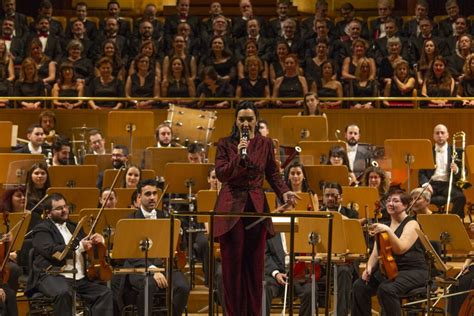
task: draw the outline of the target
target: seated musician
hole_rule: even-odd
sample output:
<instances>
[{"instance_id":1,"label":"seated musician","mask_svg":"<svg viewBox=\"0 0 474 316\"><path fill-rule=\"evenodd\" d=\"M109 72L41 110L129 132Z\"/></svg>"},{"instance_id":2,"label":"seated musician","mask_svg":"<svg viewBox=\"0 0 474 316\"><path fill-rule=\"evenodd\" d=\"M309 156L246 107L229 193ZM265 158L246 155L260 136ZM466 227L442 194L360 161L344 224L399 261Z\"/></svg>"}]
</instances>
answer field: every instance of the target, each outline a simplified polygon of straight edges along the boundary
<instances>
[{"instance_id":1,"label":"seated musician","mask_svg":"<svg viewBox=\"0 0 474 316\"><path fill-rule=\"evenodd\" d=\"M442 197L447 198L449 190L449 183L450 173L453 172L453 177L454 181L451 185L451 200L453 204L452 208L452 212L458 215L462 220L464 217L464 208L466 201L464 193L455 183L460 180L461 174L460 166L457 162L452 162L452 158L453 150L452 146L448 144L449 134L447 127L441 123L435 126L433 133L433 138L435 145L433 148L433 156L436 167L435 169L423 169L419 171L419 182L423 187L428 186L427 190L432 194L432 201L437 197ZM460 152L457 157L461 157ZM427 182L432 179L431 183ZM442 204L445 204L444 200Z\"/></svg>"},{"instance_id":2,"label":"seated musician","mask_svg":"<svg viewBox=\"0 0 474 316\"><path fill-rule=\"evenodd\" d=\"M105 188L103 189L102 189L99 197L99 201L98 206L99 208L103 206L105 202L105 208L111 209L112 208L117 208L118 199L116 194L114 190L109 188ZM109 194L110 193L108 200L107 201L107 197Z\"/></svg>"},{"instance_id":3,"label":"seated musician","mask_svg":"<svg viewBox=\"0 0 474 316\"><path fill-rule=\"evenodd\" d=\"M156 209L158 200L158 183L152 179L147 179L140 182L137 188L138 196L141 206L137 211L130 216L130 218L141 219L154 219L167 217L164 211ZM176 269L173 273L173 315L181 315L183 312L187 303L190 290L190 286L183 273ZM136 303L138 308L138 315L144 315L145 281L145 275L129 274L124 279L121 298L126 298L133 294L137 295ZM157 291L164 291L168 286L167 278L162 272L155 272L150 278L148 293L151 299ZM145 259L127 259L124 264L124 267L144 268ZM149 258L150 263L149 268L161 267L162 263L160 259L153 259ZM153 304L149 304L149 315L151 315Z\"/></svg>"},{"instance_id":4,"label":"seated musician","mask_svg":"<svg viewBox=\"0 0 474 316\"><path fill-rule=\"evenodd\" d=\"M310 193L314 202L315 206L311 205L307 207L313 209L319 210L319 203L317 194L313 192L309 186L306 177L303 164L299 162L292 162L286 170L284 179L286 183L290 190L296 193Z\"/></svg>"},{"instance_id":5,"label":"seated musician","mask_svg":"<svg viewBox=\"0 0 474 316\"><path fill-rule=\"evenodd\" d=\"M90 152L94 154L103 155L101 154L106 154L105 141L106 140L102 137L102 133L98 130L94 129L90 131L89 132L88 134L89 138Z\"/></svg>"},{"instance_id":6,"label":"seated musician","mask_svg":"<svg viewBox=\"0 0 474 316\"><path fill-rule=\"evenodd\" d=\"M115 145L112 150L111 157L112 168L116 170L126 166L128 166L127 165L129 158L129 151L127 146L123 145ZM98 176L97 183L97 187L102 190L104 171L100 171Z\"/></svg>"},{"instance_id":7,"label":"seated musician","mask_svg":"<svg viewBox=\"0 0 474 316\"><path fill-rule=\"evenodd\" d=\"M51 147L52 149L52 165L54 166L69 165L75 165L75 160L74 162L73 156L71 152L71 145L68 139L58 137Z\"/></svg>"},{"instance_id":8,"label":"seated musician","mask_svg":"<svg viewBox=\"0 0 474 316\"><path fill-rule=\"evenodd\" d=\"M46 156L48 155L48 151L45 145L45 137L43 129L39 124L33 124L28 127L27 132L27 137L28 141L27 145L26 145L14 150L15 153L25 153L38 154L42 154Z\"/></svg>"},{"instance_id":9,"label":"seated musician","mask_svg":"<svg viewBox=\"0 0 474 316\"><path fill-rule=\"evenodd\" d=\"M265 260L265 292L266 306L265 315L269 316L271 311L271 304L274 297L283 296L285 287L288 281L287 267L290 259L286 242L285 233L277 233L274 237L267 239L266 243ZM311 316L311 289L312 285L310 279L304 279L302 280L295 280L293 284L295 296L300 298L301 302L299 313L300 316ZM318 289L316 284L316 291L315 295L316 299L316 307L317 305Z\"/></svg>"},{"instance_id":10,"label":"seated musician","mask_svg":"<svg viewBox=\"0 0 474 316\"><path fill-rule=\"evenodd\" d=\"M157 144L156 147L160 148L163 147L181 147L179 144L174 141L173 137L173 133L172 129L170 125L166 123L161 123L163 124L158 125L156 129L155 130L155 136Z\"/></svg>"},{"instance_id":11,"label":"seated musician","mask_svg":"<svg viewBox=\"0 0 474 316\"><path fill-rule=\"evenodd\" d=\"M417 215L420 214L425 214L429 215L433 213L432 212L428 207L430 205L431 197L431 193L427 190L423 190L423 188L417 188L413 190L412 190L410 194L412 200L413 205L411 211L413 213L413 217L416 219Z\"/></svg>"},{"instance_id":12,"label":"seated musician","mask_svg":"<svg viewBox=\"0 0 474 316\"><path fill-rule=\"evenodd\" d=\"M352 288L353 298L351 315L355 316L364 315L371 316L371 296L376 293L383 315L401 315L401 304L399 296L407 293L412 289L425 286L428 275L427 266L424 255L424 250L415 230L420 228L419 224L414 219L407 215L406 210L410 202L410 196L401 190L390 191L387 201L387 210L391 219L390 226L378 223L369 226L369 232L373 235L387 232L394 258L398 269L398 275L392 280L387 279L378 268L379 260L379 242L377 241L364 271L361 278L354 283ZM388 274L389 270L385 270Z\"/></svg>"},{"instance_id":13,"label":"seated musician","mask_svg":"<svg viewBox=\"0 0 474 316\"><path fill-rule=\"evenodd\" d=\"M344 264L336 266L338 270L337 283L338 292L337 299L338 305L337 312L337 316L348 315L350 309L351 287L353 280L353 276L356 272L355 264L349 263L351 264ZM340 213L344 219L358 219L359 215L356 210L347 208L342 205L343 195L342 187L337 183L326 183L323 192L323 204L320 210L327 211L332 211Z\"/></svg>"},{"instance_id":14,"label":"seated musician","mask_svg":"<svg viewBox=\"0 0 474 316\"><path fill-rule=\"evenodd\" d=\"M76 261L75 266L77 270L74 282L73 274L69 272L53 273L46 272L51 268L55 270L64 268L64 271L71 271L74 266L72 254L68 254L64 260L59 261L54 257L55 253L63 251L69 242L76 227L74 223L68 221L69 217L69 210L64 196L54 192L45 200L44 206L48 219L36 226L33 232L33 241L34 255L33 268L29 275L26 294L29 296L39 291L46 296L54 299L54 315L63 316L72 315L72 303L71 288L75 282L76 291L85 303L89 305L91 315L109 316L113 314L112 301L112 292L104 285L89 281L85 274L85 258L84 253L96 244L104 242L104 238L99 234L92 235L90 239L86 239L82 230L76 238L78 246L76 250Z\"/></svg>"}]
</instances>

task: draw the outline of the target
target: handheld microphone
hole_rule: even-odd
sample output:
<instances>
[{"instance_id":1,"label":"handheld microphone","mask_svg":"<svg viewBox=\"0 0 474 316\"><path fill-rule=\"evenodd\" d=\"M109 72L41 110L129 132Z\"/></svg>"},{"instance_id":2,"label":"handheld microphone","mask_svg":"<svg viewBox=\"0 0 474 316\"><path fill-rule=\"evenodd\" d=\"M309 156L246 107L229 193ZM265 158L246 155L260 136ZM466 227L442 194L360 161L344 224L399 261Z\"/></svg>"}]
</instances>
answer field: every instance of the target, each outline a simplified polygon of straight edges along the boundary
<instances>
[{"instance_id":1,"label":"handheld microphone","mask_svg":"<svg viewBox=\"0 0 474 316\"><path fill-rule=\"evenodd\" d=\"M248 141L249 139L249 131L248 126L243 126L242 129L242 136L241 136L244 140ZM246 148L241 148L240 153L242 159L246 159L248 157L247 148L245 147Z\"/></svg>"}]
</instances>

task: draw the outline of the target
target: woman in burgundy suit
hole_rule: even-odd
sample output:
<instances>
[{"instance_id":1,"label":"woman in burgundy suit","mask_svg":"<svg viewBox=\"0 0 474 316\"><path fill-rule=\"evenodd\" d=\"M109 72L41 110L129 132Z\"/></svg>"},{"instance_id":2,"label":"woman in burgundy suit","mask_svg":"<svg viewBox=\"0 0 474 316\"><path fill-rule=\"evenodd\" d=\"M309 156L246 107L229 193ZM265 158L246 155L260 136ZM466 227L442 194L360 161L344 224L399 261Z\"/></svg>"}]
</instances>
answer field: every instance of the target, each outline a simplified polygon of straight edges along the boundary
<instances>
[{"instance_id":1,"label":"woman in burgundy suit","mask_svg":"<svg viewBox=\"0 0 474 316\"><path fill-rule=\"evenodd\" d=\"M215 210L219 212L254 212L261 213L269 211L262 186L264 178L270 183L277 196L290 205L295 205L296 193L290 191L281 178L275 162L272 140L259 134L256 125L258 118L258 112L252 102L244 102L236 109L236 119L230 136L219 140L215 162L216 175L223 185L217 200ZM219 239L221 250L225 304L227 314L231 316L254 315L261 315L262 289L262 281L264 265L264 253L267 234L273 235L273 226L270 218L248 229L246 227L258 219L241 217L215 217L215 236ZM241 136L244 129L248 129L248 140Z\"/></svg>"}]
</instances>

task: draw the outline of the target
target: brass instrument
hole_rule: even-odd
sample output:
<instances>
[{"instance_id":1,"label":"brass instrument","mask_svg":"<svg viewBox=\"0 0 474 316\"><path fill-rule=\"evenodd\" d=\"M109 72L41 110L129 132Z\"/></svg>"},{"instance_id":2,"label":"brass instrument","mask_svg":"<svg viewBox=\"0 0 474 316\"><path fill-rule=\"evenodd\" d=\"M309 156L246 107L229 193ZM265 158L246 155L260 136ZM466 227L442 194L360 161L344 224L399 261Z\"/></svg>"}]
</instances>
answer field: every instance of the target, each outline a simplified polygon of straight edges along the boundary
<instances>
[{"instance_id":1,"label":"brass instrument","mask_svg":"<svg viewBox=\"0 0 474 316\"><path fill-rule=\"evenodd\" d=\"M468 188L472 186L466 179L465 166L465 145L466 135L464 131L460 131L455 133L454 134L452 140L453 143L452 148L451 163L459 161L458 154L456 149L456 145L460 143L461 147L461 159L460 157L461 165L461 171L460 169L461 174L460 179L456 182L456 186L462 190ZM453 183L454 173L451 169L450 174L447 201L445 209L446 209L446 214L450 213L449 212L449 205L451 201L451 196Z\"/></svg>"}]
</instances>

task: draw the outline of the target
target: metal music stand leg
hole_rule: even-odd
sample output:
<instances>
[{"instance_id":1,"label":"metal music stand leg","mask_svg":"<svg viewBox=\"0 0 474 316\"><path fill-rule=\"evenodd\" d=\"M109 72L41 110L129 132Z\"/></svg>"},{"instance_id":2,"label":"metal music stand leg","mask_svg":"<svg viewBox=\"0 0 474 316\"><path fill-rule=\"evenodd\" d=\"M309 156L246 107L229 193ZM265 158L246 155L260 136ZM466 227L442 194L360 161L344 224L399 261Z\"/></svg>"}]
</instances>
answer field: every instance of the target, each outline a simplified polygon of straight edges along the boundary
<instances>
[{"instance_id":1,"label":"metal music stand leg","mask_svg":"<svg viewBox=\"0 0 474 316\"><path fill-rule=\"evenodd\" d=\"M73 281L71 294L72 296L72 315L76 315L76 276L77 272L76 267L76 263L77 257L75 249L73 249Z\"/></svg>"}]
</instances>

